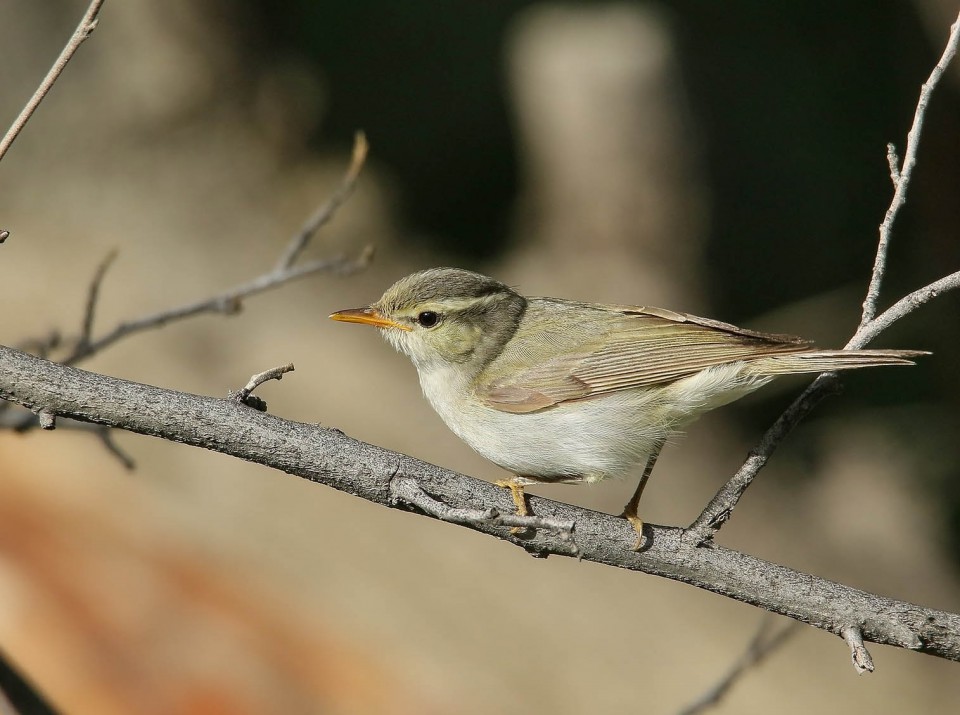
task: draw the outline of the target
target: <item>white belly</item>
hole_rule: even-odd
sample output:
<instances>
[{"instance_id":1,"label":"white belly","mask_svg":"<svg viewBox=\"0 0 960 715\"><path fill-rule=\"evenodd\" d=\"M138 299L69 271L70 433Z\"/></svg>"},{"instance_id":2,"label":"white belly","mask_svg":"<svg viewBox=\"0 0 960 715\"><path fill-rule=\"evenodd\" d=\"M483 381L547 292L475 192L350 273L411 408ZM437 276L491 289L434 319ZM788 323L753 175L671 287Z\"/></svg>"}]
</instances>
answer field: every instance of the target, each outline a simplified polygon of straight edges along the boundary
<instances>
[{"instance_id":1,"label":"white belly","mask_svg":"<svg viewBox=\"0 0 960 715\"><path fill-rule=\"evenodd\" d=\"M519 414L501 412L485 406L475 398L466 404L467 391L452 370L434 369L420 376L425 396L447 425L472 448L486 458L516 475L536 481L596 481L622 475L644 462L657 445L704 412L743 396L769 380L743 382L740 364L711 369L671 385L617 392L584 400L562 403L538 412Z\"/></svg>"}]
</instances>

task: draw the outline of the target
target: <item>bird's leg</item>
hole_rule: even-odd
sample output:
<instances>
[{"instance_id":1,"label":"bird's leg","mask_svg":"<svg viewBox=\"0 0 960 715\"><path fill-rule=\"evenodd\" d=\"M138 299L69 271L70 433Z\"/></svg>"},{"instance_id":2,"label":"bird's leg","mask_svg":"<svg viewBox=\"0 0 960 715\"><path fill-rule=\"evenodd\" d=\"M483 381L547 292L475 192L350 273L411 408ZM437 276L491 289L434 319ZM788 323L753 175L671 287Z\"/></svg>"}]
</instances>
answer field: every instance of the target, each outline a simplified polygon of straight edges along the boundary
<instances>
[{"instance_id":1,"label":"bird's leg","mask_svg":"<svg viewBox=\"0 0 960 715\"><path fill-rule=\"evenodd\" d=\"M504 488L509 489L519 516L528 516L530 512L527 504L523 486L515 476L514 478L495 481L494 485ZM523 527L514 527L510 530L513 535L524 531Z\"/></svg>"},{"instance_id":2,"label":"bird's leg","mask_svg":"<svg viewBox=\"0 0 960 715\"><path fill-rule=\"evenodd\" d=\"M639 551L644 542L643 529L644 522L638 515L638 505L647 482L652 472L664 443L662 440L656 444L649 456L637 487L633 495L624 508L621 516L627 519L637 534L637 540L633 547L633 551Z\"/></svg>"}]
</instances>

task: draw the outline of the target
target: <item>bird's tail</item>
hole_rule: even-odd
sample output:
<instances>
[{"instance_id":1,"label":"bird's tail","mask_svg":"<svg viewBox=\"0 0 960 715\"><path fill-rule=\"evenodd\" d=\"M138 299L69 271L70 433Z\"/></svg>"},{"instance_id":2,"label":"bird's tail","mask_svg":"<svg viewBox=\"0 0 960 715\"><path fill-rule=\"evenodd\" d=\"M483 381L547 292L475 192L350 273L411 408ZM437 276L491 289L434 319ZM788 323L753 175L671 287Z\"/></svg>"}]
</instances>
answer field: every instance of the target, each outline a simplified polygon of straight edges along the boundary
<instances>
[{"instance_id":1,"label":"bird's tail","mask_svg":"<svg viewBox=\"0 0 960 715\"><path fill-rule=\"evenodd\" d=\"M912 358L929 355L929 352L913 350L811 350L809 351L783 354L764 357L750 363L751 371L763 375L778 375L802 373L814 373L889 365L914 365Z\"/></svg>"}]
</instances>

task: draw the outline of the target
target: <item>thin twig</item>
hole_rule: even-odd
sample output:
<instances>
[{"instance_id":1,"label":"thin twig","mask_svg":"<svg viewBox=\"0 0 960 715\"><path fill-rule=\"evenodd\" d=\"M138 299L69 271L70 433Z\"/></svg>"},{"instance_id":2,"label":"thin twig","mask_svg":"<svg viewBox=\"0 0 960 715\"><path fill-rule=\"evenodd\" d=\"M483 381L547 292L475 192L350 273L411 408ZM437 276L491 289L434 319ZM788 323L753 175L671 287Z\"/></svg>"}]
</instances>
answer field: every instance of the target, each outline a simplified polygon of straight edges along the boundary
<instances>
[{"instance_id":1,"label":"thin twig","mask_svg":"<svg viewBox=\"0 0 960 715\"><path fill-rule=\"evenodd\" d=\"M116 457L127 471L133 471L136 466L135 461L129 454L122 450L113 438L113 432L112 428L104 426L98 426L97 433L103 445L109 453Z\"/></svg>"},{"instance_id":2,"label":"thin twig","mask_svg":"<svg viewBox=\"0 0 960 715\"><path fill-rule=\"evenodd\" d=\"M941 294L960 288L960 270L941 278L934 282L912 292L903 297L865 326L859 328L849 342L845 345L845 349L859 349L865 346L894 323Z\"/></svg>"},{"instance_id":3,"label":"thin twig","mask_svg":"<svg viewBox=\"0 0 960 715\"><path fill-rule=\"evenodd\" d=\"M761 663L787 641L792 636L799 631L800 623L795 621L789 623L770 637L769 633L775 620L769 613L761 623L746 649L726 674L695 701L679 711L679 715L697 715L718 704L729 691L744 674Z\"/></svg>"},{"instance_id":4,"label":"thin twig","mask_svg":"<svg viewBox=\"0 0 960 715\"><path fill-rule=\"evenodd\" d=\"M209 298L175 307L120 323L106 334L96 339L91 338L92 324L101 282L114 256L110 255L98 269L92 282L81 334L73 349L61 362L70 366L132 334L159 327L175 321L206 313L234 314L241 309L243 299L301 278L320 272L331 272L341 275L349 275L367 266L373 257L373 246L366 246L357 258L349 259L343 256L316 260L297 266L293 264L319 228L328 223L352 191L365 160L369 147L362 132L358 132L349 166L340 185L329 199L323 203L298 232L291 239L273 269L250 280Z\"/></svg>"},{"instance_id":5,"label":"thin twig","mask_svg":"<svg viewBox=\"0 0 960 715\"><path fill-rule=\"evenodd\" d=\"M229 393L229 397L261 411L266 411L266 403L259 398L251 394L254 390L262 384L270 380L281 380L283 375L295 370L293 362L287 364L275 367L252 376L246 385L238 391Z\"/></svg>"},{"instance_id":6,"label":"thin twig","mask_svg":"<svg viewBox=\"0 0 960 715\"><path fill-rule=\"evenodd\" d=\"M113 429L106 426L87 423L65 418L58 418L54 412L47 410L40 410L34 411L18 408L0 411L0 430L8 430L18 433L29 431L39 426L43 428L43 421L53 419L56 429L76 430L95 433L109 452L120 461L127 470L132 470L136 467L134 460L116 444L113 438ZM17 407L15 402L3 402L0 406L7 407Z\"/></svg>"},{"instance_id":7,"label":"thin twig","mask_svg":"<svg viewBox=\"0 0 960 715\"><path fill-rule=\"evenodd\" d=\"M96 308L98 301L100 288L107 271L117 256L118 251L114 249L108 253L95 272L90 285L82 324L81 333L78 339L78 345L83 346L89 345L91 339Z\"/></svg>"},{"instance_id":8,"label":"thin twig","mask_svg":"<svg viewBox=\"0 0 960 715\"><path fill-rule=\"evenodd\" d=\"M545 529L559 536L563 542L571 547L571 555L578 555L579 551L573 536L574 522L555 518L542 516L505 514L494 508L485 509L455 508L435 499L425 492L416 480L408 477L396 476L390 482L391 495L394 502L402 501L440 520L465 525L481 526L486 525L525 529Z\"/></svg>"},{"instance_id":9,"label":"thin twig","mask_svg":"<svg viewBox=\"0 0 960 715\"><path fill-rule=\"evenodd\" d=\"M235 314L242 306L242 299L319 272L329 271L341 275L348 275L365 267L371 259L372 252L368 247L356 259L349 259L343 256L313 261L304 265L270 272L209 298L168 309L119 324L107 334L84 345L80 344L63 360L63 364L72 365L129 335L197 315L208 313Z\"/></svg>"},{"instance_id":10,"label":"thin twig","mask_svg":"<svg viewBox=\"0 0 960 715\"><path fill-rule=\"evenodd\" d=\"M363 132L358 130L355 135L351 161L339 186L335 191L307 220L298 233L293 236L275 265L275 271L285 270L292 266L318 230L332 219L338 209L351 194L367 157L369 145Z\"/></svg>"},{"instance_id":11,"label":"thin twig","mask_svg":"<svg viewBox=\"0 0 960 715\"><path fill-rule=\"evenodd\" d=\"M91 281L80 334L69 353L61 362L67 365L73 365L128 336L201 314L212 313L234 314L241 309L243 299L320 272L330 272L340 275L349 275L367 266L373 258L373 248L367 245L356 259L339 256L311 261L297 266L291 264L320 227L329 221L348 196L364 163L368 146L362 134L358 134L350 164L341 185L330 199L323 203L301 230L290 241L281 261L269 271L212 297L164 310L120 323L107 333L96 339L92 338L94 318L101 286L107 270L116 256L114 251L101 263ZM35 428L39 424L36 415L28 412L12 416L0 423L0 429L10 429L20 432ZM44 339L22 348L44 357L62 341L58 332ZM101 434L104 445L127 466L132 464L132 460L119 452L107 436ZM266 404L261 402L260 409L266 410ZM1 411L10 403L2 403ZM246 400L254 399L248 393Z\"/></svg>"},{"instance_id":12,"label":"thin twig","mask_svg":"<svg viewBox=\"0 0 960 715\"><path fill-rule=\"evenodd\" d=\"M864 306L863 319L844 349L860 349L897 321L938 295L960 288L960 272L948 275L903 297L880 315L876 316L876 303L885 270L887 249L894 219L905 199L907 186L914 166L925 111L932 91L960 43L960 14L952 26L946 49L921 91L913 124L908 135L907 151L902 169L894 172L896 162L889 159L896 154L892 146L888 146L888 159L891 163L891 175L897 187L883 223L873 273ZM837 377L831 373L824 373L816 378L798 398L788 407L765 433L739 470L721 488L685 533L685 537L698 545L706 545L726 521L747 489L787 434L832 390L837 390Z\"/></svg>"},{"instance_id":13,"label":"thin twig","mask_svg":"<svg viewBox=\"0 0 960 715\"><path fill-rule=\"evenodd\" d=\"M851 654L851 660L854 667L859 675L874 671L874 664L870 655L865 646L862 632L859 627L851 626L846 626L841 629L841 635L849 646Z\"/></svg>"},{"instance_id":14,"label":"thin twig","mask_svg":"<svg viewBox=\"0 0 960 715\"><path fill-rule=\"evenodd\" d=\"M48 357L52 351L60 346L62 342L62 336L58 330L52 330L46 337L30 339L24 341L17 346L19 349L44 358Z\"/></svg>"},{"instance_id":15,"label":"thin twig","mask_svg":"<svg viewBox=\"0 0 960 715\"><path fill-rule=\"evenodd\" d=\"M730 517L740 499L779 445L795 426L812 411L824 399L839 390L839 384L835 373L825 373L818 376L791 404L766 431L759 442L750 452L747 459L739 469L719 490L688 529L686 538L693 539L697 545L705 545Z\"/></svg>"},{"instance_id":16,"label":"thin twig","mask_svg":"<svg viewBox=\"0 0 960 715\"><path fill-rule=\"evenodd\" d=\"M891 175L894 180L895 188L893 197L879 228L879 241L871 277L864 303L860 327L867 325L876 314L880 290L886 267L886 261L894 223L899 212L906 201L907 193L915 165L920 137L927 108L931 95L956 52L960 38L960 13L951 28L946 46L939 60L921 89L912 124L907 136L906 149L901 167L897 171L895 159L891 163L891 157L896 155L893 146L888 144L888 160L891 164Z\"/></svg>"},{"instance_id":17,"label":"thin twig","mask_svg":"<svg viewBox=\"0 0 960 715\"><path fill-rule=\"evenodd\" d=\"M58 78L79 47L90 35L96 27L98 22L97 17L104 0L92 0L85 13L70 39L38 88L8 130L6 134L0 142L0 161Z\"/></svg>"}]
</instances>

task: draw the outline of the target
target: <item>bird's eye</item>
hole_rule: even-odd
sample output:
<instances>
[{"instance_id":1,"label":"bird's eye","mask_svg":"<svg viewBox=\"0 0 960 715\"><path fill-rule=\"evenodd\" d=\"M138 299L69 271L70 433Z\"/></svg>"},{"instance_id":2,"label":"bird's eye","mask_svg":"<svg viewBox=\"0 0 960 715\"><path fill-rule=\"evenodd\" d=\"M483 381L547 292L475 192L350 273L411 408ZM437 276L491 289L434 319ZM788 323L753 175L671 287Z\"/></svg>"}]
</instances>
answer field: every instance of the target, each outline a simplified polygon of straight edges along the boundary
<instances>
[{"instance_id":1,"label":"bird's eye","mask_svg":"<svg viewBox=\"0 0 960 715\"><path fill-rule=\"evenodd\" d=\"M439 315L433 311L423 311L418 314L417 321L419 325L425 328L430 328L435 326L439 321Z\"/></svg>"}]
</instances>

